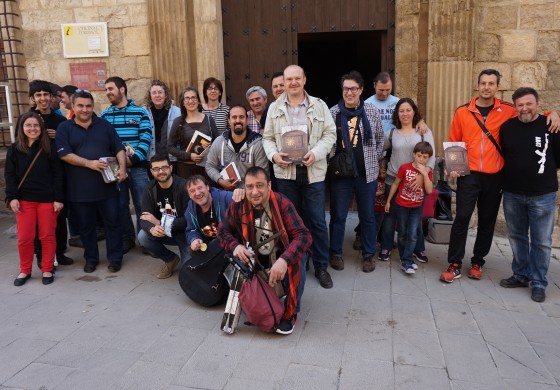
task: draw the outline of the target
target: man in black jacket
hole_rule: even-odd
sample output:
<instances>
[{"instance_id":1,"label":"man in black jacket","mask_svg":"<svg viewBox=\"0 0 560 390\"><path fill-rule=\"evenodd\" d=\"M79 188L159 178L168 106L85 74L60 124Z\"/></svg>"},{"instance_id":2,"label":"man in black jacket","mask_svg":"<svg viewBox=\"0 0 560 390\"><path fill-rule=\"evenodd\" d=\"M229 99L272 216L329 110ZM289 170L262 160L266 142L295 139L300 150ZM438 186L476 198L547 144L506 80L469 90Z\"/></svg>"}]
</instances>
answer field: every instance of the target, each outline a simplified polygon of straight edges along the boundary
<instances>
[{"instance_id":1,"label":"man in black jacket","mask_svg":"<svg viewBox=\"0 0 560 390\"><path fill-rule=\"evenodd\" d=\"M140 221L142 229L138 236L140 244L157 258L161 259L164 263L156 278L163 279L171 277L180 260L183 264L188 258L188 247L185 233L186 221L184 216L189 199L185 189L186 181L182 178L172 174L172 167L167 155L156 155L150 159L150 169L154 178L148 184L143 192L141 216ZM180 253L180 257L168 248L164 245L178 245Z\"/></svg>"}]
</instances>

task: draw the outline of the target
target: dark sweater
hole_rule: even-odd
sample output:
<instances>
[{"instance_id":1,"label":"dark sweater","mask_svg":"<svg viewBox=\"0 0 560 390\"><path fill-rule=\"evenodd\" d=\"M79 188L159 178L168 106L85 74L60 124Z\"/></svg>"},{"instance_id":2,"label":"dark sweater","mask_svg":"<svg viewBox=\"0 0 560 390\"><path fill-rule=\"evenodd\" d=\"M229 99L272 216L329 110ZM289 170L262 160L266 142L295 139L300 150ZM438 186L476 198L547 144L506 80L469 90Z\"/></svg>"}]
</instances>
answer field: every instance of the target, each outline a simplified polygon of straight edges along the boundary
<instances>
[{"instance_id":1,"label":"dark sweater","mask_svg":"<svg viewBox=\"0 0 560 390\"><path fill-rule=\"evenodd\" d=\"M6 198L8 201L15 199L34 202L47 203L55 201L59 202L63 202L64 198L64 182L63 169L60 160L57 158L54 143L49 156L43 151L36 161L20 189L17 189L18 185L40 148L39 146L40 142L36 141L31 146L29 154L24 153L17 150L17 141L8 148L5 164Z\"/></svg>"},{"instance_id":2,"label":"dark sweater","mask_svg":"<svg viewBox=\"0 0 560 390\"><path fill-rule=\"evenodd\" d=\"M557 169L560 165L560 134L548 132L548 127L546 123L546 117L540 115L537 119L529 123L523 123L517 118L512 118L503 124L500 131L500 141L504 156L504 182L503 187L504 191L529 196L536 196L558 191ZM542 155L546 148L543 160Z\"/></svg>"}]
</instances>

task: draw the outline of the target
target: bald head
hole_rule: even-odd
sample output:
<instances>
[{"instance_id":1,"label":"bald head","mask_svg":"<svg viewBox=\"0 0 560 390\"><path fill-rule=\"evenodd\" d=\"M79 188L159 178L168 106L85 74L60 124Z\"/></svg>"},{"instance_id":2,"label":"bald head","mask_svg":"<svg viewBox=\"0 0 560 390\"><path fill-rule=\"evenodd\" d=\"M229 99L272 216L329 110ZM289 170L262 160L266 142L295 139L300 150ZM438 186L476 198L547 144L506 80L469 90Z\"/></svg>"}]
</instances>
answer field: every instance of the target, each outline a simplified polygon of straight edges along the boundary
<instances>
[{"instance_id":1,"label":"bald head","mask_svg":"<svg viewBox=\"0 0 560 390\"><path fill-rule=\"evenodd\" d=\"M306 79L303 68L297 65L290 65L284 69L284 81L289 101L299 103L304 97L304 88L306 81Z\"/></svg>"}]
</instances>

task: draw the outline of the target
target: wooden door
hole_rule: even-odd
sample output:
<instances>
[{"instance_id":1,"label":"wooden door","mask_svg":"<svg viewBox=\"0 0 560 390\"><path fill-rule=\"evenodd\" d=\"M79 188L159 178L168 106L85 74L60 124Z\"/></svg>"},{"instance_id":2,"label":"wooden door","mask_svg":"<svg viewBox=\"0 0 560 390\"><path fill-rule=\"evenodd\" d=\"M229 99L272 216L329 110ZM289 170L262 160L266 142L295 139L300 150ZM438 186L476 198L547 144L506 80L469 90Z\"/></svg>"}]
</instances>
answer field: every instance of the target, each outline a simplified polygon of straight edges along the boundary
<instances>
[{"instance_id":1,"label":"wooden door","mask_svg":"<svg viewBox=\"0 0 560 390\"><path fill-rule=\"evenodd\" d=\"M329 34L370 31L379 32L381 38L375 44L380 46L379 66L371 72L382 70L392 71L394 67L395 13L394 0L236 0L222 0L223 39L227 104L247 104L245 93L249 87L256 85L263 86L270 95L271 75L276 71L282 71L288 64L299 64L298 41L303 37L309 41L309 34L321 34L321 39L328 43ZM338 50L323 54L317 61L323 61L325 67L329 66L329 56L344 56ZM355 69L353 58L349 58L343 71ZM364 75L367 81L376 74ZM321 76L307 73L308 78Z\"/></svg>"}]
</instances>

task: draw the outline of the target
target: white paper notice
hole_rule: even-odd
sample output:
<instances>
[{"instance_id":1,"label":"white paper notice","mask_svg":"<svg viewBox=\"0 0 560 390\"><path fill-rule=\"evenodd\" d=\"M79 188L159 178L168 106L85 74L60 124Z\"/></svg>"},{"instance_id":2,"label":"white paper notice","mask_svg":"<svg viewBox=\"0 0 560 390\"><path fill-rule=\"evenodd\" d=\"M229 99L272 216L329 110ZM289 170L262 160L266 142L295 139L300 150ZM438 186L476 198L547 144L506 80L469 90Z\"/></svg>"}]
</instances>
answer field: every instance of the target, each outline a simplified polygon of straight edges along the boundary
<instances>
[{"instance_id":1,"label":"white paper notice","mask_svg":"<svg viewBox=\"0 0 560 390\"><path fill-rule=\"evenodd\" d=\"M88 37L88 50L100 50L101 48L101 40L100 36L95 36L93 37Z\"/></svg>"}]
</instances>

